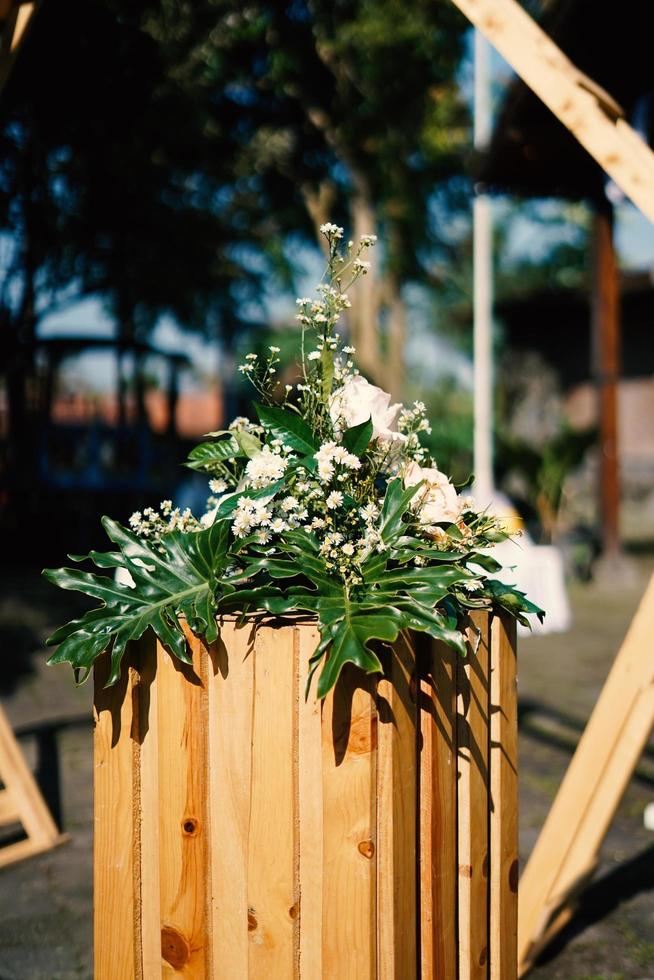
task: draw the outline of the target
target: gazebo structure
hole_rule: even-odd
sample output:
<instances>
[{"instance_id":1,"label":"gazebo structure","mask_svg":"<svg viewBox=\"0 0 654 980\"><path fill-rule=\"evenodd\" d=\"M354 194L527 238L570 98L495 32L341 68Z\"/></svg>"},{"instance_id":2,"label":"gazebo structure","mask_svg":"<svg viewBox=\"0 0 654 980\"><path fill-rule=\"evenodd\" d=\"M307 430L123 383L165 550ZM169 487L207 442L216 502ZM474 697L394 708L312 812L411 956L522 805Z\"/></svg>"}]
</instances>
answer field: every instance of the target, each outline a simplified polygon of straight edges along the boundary
<instances>
[{"instance_id":1,"label":"gazebo structure","mask_svg":"<svg viewBox=\"0 0 654 980\"><path fill-rule=\"evenodd\" d=\"M619 525L620 481L618 458L617 385L621 372L622 349L620 315L620 293L613 234L613 202L621 193L574 135L519 77L508 89L488 151L478 160L477 179L490 188L532 197L557 197L588 202L593 214L591 317L591 338L588 367L597 387L600 431L600 505L603 554L614 570L622 552ZM606 113L627 117L648 139L654 119L654 78L647 44L654 24L654 8L628 0L616 18L614 5L605 0L560 0L550 4L542 27L587 77L588 87L602 99ZM580 359L580 336L566 337L567 350L560 348L559 359ZM588 44L588 18L593 20L593 45ZM543 336L543 344L548 347L548 337Z\"/></svg>"}]
</instances>

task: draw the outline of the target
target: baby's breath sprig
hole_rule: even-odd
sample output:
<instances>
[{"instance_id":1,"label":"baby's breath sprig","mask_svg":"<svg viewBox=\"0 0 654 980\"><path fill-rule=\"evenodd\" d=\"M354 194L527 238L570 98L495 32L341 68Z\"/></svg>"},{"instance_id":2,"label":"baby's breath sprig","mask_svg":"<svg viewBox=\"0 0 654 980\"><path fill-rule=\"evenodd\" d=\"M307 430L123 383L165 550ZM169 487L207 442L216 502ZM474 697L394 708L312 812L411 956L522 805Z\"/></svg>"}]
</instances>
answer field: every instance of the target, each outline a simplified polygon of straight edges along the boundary
<instances>
[{"instance_id":1,"label":"baby's breath sprig","mask_svg":"<svg viewBox=\"0 0 654 980\"><path fill-rule=\"evenodd\" d=\"M274 403L280 386L276 377L277 373L277 366L280 361L279 354L281 349L274 345L270 345L266 356L262 358L256 353L251 352L246 355L243 363L238 367L238 371L247 378L266 404Z\"/></svg>"}]
</instances>

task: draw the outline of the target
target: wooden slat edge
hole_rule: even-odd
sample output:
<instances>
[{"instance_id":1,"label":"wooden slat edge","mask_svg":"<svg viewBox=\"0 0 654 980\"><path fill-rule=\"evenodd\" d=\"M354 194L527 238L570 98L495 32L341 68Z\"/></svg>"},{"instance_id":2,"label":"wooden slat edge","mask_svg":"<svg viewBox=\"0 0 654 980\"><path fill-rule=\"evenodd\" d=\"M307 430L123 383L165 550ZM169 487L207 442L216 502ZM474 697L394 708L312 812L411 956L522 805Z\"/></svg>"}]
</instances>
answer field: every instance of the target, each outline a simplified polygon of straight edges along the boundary
<instances>
[{"instance_id":1,"label":"wooden slat edge","mask_svg":"<svg viewBox=\"0 0 654 980\"><path fill-rule=\"evenodd\" d=\"M420 813L419 848L420 874L421 972L424 979L445 980L457 977L458 945L457 901L457 795L456 652L444 644L427 638L421 665L420 718L421 740L419 796Z\"/></svg>"},{"instance_id":2,"label":"wooden slat edge","mask_svg":"<svg viewBox=\"0 0 654 980\"><path fill-rule=\"evenodd\" d=\"M212 965L214 975L247 979L249 950L248 915L248 845L251 773L254 652L249 649L248 630L235 628L234 622L223 622L220 638L210 651L209 705L209 757Z\"/></svg>"},{"instance_id":3,"label":"wooden slat edge","mask_svg":"<svg viewBox=\"0 0 654 980\"><path fill-rule=\"evenodd\" d=\"M148 632L138 643L138 684L135 717L137 724L139 783L138 812L138 846L135 852L135 887L140 900L137 933L137 965L136 980L147 980L160 975L162 966L160 904L160 857L159 824L160 819L158 682L157 671L157 643L155 635Z\"/></svg>"},{"instance_id":4,"label":"wooden slat edge","mask_svg":"<svg viewBox=\"0 0 654 980\"><path fill-rule=\"evenodd\" d=\"M310 659L319 641L319 633L313 625L296 626L297 660L297 699L298 721L297 729L298 757L296 792L298 845L299 927L299 955L298 976L303 980L322 980L323 972L322 958L323 940L323 802L321 724L322 706L316 695L315 677L309 698L305 701L305 691Z\"/></svg>"},{"instance_id":5,"label":"wooden slat edge","mask_svg":"<svg viewBox=\"0 0 654 980\"><path fill-rule=\"evenodd\" d=\"M488 718L488 682L489 626L487 613L475 613L470 616L471 625L467 632L470 649L466 659L458 661L457 680L458 694L457 705L458 785L458 919L459 941L459 980L485 980L488 975L488 754L489 739Z\"/></svg>"},{"instance_id":6,"label":"wooden slat edge","mask_svg":"<svg viewBox=\"0 0 654 980\"><path fill-rule=\"evenodd\" d=\"M373 696L373 682L347 664L335 689L324 701L322 720L322 760L324 815L323 980L368 980L376 975L376 824L375 801L376 773L376 715Z\"/></svg>"},{"instance_id":7,"label":"wooden slat edge","mask_svg":"<svg viewBox=\"0 0 654 980\"><path fill-rule=\"evenodd\" d=\"M377 976L382 980L411 980L418 975L417 853L417 759L416 656L410 639L402 634L389 653L389 664L385 677L379 680L377 694L378 753L377 758L377 926L378 948Z\"/></svg>"},{"instance_id":8,"label":"wooden slat edge","mask_svg":"<svg viewBox=\"0 0 654 980\"><path fill-rule=\"evenodd\" d=\"M491 624L490 661L490 957L490 980L515 980L517 973L518 861L518 762L516 636L515 621L504 615L495 615Z\"/></svg>"},{"instance_id":9,"label":"wooden slat edge","mask_svg":"<svg viewBox=\"0 0 654 980\"><path fill-rule=\"evenodd\" d=\"M104 686L108 675L109 659L106 655L98 661L94 670L95 695L94 706L94 972L95 980L132 980L137 970L137 951L135 943L134 846L134 782L135 778L132 739L134 670L124 663L121 681L105 691Z\"/></svg>"}]
</instances>

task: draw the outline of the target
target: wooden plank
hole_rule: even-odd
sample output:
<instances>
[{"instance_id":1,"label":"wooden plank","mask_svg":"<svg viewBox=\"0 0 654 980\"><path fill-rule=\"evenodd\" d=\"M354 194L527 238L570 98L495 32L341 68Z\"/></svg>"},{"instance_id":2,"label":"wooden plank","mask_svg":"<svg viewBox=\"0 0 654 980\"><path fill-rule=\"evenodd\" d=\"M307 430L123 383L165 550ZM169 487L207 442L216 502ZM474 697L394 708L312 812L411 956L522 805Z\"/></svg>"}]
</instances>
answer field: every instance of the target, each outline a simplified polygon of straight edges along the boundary
<instances>
[{"instance_id":1,"label":"wooden plank","mask_svg":"<svg viewBox=\"0 0 654 980\"><path fill-rule=\"evenodd\" d=\"M547 946L573 915L577 896L593 874L599 862L599 850L635 768L646 746L654 720L654 685L649 684L643 690L634 703L604 772L601 782L581 820L573 843L566 857L565 865L548 905L543 932L539 940L531 948L531 960Z\"/></svg>"},{"instance_id":2,"label":"wooden plank","mask_svg":"<svg viewBox=\"0 0 654 980\"><path fill-rule=\"evenodd\" d=\"M207 855L208 842L207 787L207 700L206 696L207 654L202 643L189 633L189 641L193 654L193 669L172 658L160 643L158 647L157 683L159 751L161 948L163 960L162 977L204 978L207 974L209 957Z\"/></svg>"},{"instance_id":3,"label":"wooden plank","mask_svg":"<svg viewBox=\"0 0 654 980\"><path fill-rule=\"evenodd\" d=\"M514 980L517 976L518 857L518 737L517 714L516 634L515 621L504 615L496 615L491 621L490 666L490 957L490 980Z\"/></svg>"},{"instance_id":4,"label":"wooden plank","mask_svg":"<svg viewBox=\"0 0 654 980\"><path fill-rule=\"evenodd\" d=\"M298 825L297 851L300 901L299 916L299 977L303 980L322 980L323 918L323 848L322 743L322 707L315 695L315 678L310 699L304 700L309 661L319 641L319 633L313 625L295 628L298 685L297 696L298 723L297 727L298 755L296 798Z\"/></svg>"},{"instance_id":5,"label":"wooden plank","mask_svg":"<svg viewBox=\"0 0 654 980\"><path fill-rule=\"evenodd\" d=\"M254 657L248 653L250 629L236 629L232 620L223 622L220 640L210 649L209 712L209 768L212 911L212 962L215 976L248 978L249 965L248 914L248 836L250 804Z\"/></svg>"},{"instance_id":6,"label":"wooden plank","mask_svg":"<svg viewBox=\"0 0 654 980\"><path fill-rule=\"evenodd\" d=\"M60 837L59 831L45 803L35 780L27 764L2 707L0 707L0 779L2 780L27 834L34 843L42 847L54 846Z\"/></svg>"},{"instance_id":7,"label":"wooden plank","mask_svg":"<svg viewBox=\"0 0 654 980\"><path fill-rule=\"evenodd\" d=\"M420 889L421 965L422 977L443 980L456 977L458 956L457 945L457 799L456 700L456 654L449 646L427 640L421 673L420 725L421 733L420 768L420 850Z\"/></svg>"},{"instance_id":8,"label":"wooden plank","mask_svg":"<svg viewBox=\"0 0 654 980\"><path fill-rule=\"evenodd\" d=\"M571 132L641 211L654 222L654 153L624 118L619 107L600 87L576 68L558 47L515 0L452 0L455 4L494 46L525 82Z\"/></svg>"},{"instance_id":9,"label":"wooden plank","mask_svg":"<svg viewBox=\"0 0 654 980\"><path fill-rule=\"evenodd\" d=\"M4 826L8 824L20 821L20 813L14 801L11 793L7 789L0 791L0 825Z\"/></svg>"},{"instance_id":10,"label":"wooden plank","mask_svg":"<svg viewBox=\"0 0 654 980\"><path fill-rule=\"evenodd\" d=\"M408 638L400 636L388 658L385 676L379 680L377 692L378 745L377 756L377 975L380 980L411 980L417 976L418 959L417 942L417 927L418 921L416 867L417 752L415 680L416 674L415 652Z\"/></svg>"},{"instance_id":11,"label":"wooden plank","mask_svg":"<svg viewBox=\"0 0 654 980\"><path fill-rule=\"evenodd\" d=\"M620 358L621 336L618 271L613 238L613 209L610 201L606 200L594 208L592 262L593 277L592 298L592 368L599 399L599 419L600 521L603 557L609 561L614 560L620 551L619 513L620 509L620 483L618 445L618 384L620 377Z\"/></svg>"},{"instance_id":12,"label":"wooden plank","mask_svg":"<svg viewBox=\"0 0 654 980\"><path fill-rule=\"evenodd\" d=\"M38 4L34 2L24 3L16 2L11 4L4 4L5 15L0 26L0 93L4 87L10 74L17 57L32 25L38 9Z\"/></svg>"},{"instance_id":13,"label":"wooden plank","mask_svg":"<svg viewBox=\"0 0 654 980\"><path fill-rule=\"evenodd\" d=\"M458 809L458 906L459 980L481 980L488 976L488 830L489 696L489 624L487 615L473 613L470 618L471 625L467 632L470 650L467 658L458 660L457 681Z\"/></svg>"},{"instance_id":14,"label":"wooden plank","mask_svg":"<svg viewBox=\"0 0 654 980\"><path fill-rule=\"evenodd\" d=\"M94 671L95 694L94 703L94 980L130 980L136 973L134 870L133 796L135 779L133 743L131 738L132 714L132 692L136 677L133 669L123 665L123 676L118 684L105 690L104 685L108 676L109 659L106 654L96 664Z\"/></svg>"},{"instance_id":15,"label":"wooden plank","mask_svg":"<svg viewBox=\"0 0 654 980\"><path fill-rule=\"evenodd\" d=\"M521 880L519 907L519 962L521 973L526 970L545 943L565 921L565 916L556 912L568 901L593 872L601 844L654 723L654 694L651 643L654 627L654 575L650 582L560 787Z\"/></svg>"},{"instance_id":16,"label":"wooden plank","mask_svg":"<svg viewBox=\"0 0 654 980\"><path fill-rule=\"evenodd\" d=\"M71 837L67 834L61 834L54 843L34 842L30 837L5 846L0 849L0 868L29 858L46 852L57 846L66 843Z\"/></svg>"},{"instance_id":17,"label":"wooden plank","mask_svg":"<svg viewBox=\"0 0 654 980\"><path fill-rule=\"evenodd\" d=\"M367 980L376 976L375 855L375 790L376 714L371 684L347 664L333 694L326 699L323 709L322 751L324 825L323 851L324 869L323 917L323 977L327 980Z\"/></svg>"},{"instance_id":18,"label":"wooden plank","mask_svg":"<svg viewBox=\"0 0 654 980\"><path fill-rule=\"evenodd\" d=\"M137 872L135 876L140 903L137 936L140 946L137 950L137 980L148 980L161 975L162 966L161 917L161 897L159 867L160 844L159 833L160 808L159 771L159 725L157 659L158 648L155 634L147 633L134 647L134 656L138 665L137 712L138 762L139 768L138 797L135 802L139 816L138 823Z\"/></svg>"},{"instance_id":19,"label":"wooden plank","mask_svg":"<svg viewBox=\"0 0 654 980\"><path fill-rule=\"evenodd\" d=\"M294 721L296 685L292 629L263 627L258 630L254 642L254 686L252 736L252 770L248 851L249 950L249 980L268 980L272 977L294 977L296 973L296 916L294 805Z\"/></svg>"}]
</instances>

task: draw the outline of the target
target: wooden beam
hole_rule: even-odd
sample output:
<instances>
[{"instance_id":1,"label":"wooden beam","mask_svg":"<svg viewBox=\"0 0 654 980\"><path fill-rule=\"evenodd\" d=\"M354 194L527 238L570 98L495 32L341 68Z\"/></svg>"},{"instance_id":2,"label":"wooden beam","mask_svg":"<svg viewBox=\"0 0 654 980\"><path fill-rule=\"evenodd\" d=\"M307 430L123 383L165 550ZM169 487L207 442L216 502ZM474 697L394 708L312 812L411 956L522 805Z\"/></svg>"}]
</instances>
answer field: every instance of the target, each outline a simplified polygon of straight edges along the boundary
<instances>
[{"instance_id":1,"label":"wooden beam","mask_svg":"<svg viewBox=\"0 0 654 980\"><path fill-rule=\"evenodd\" d=\"M5 787L0 793L0 827L15 823L21 823L27 839L0 848L0 868L14 862L50 849L68 840L67 836L60 833L47 807L34 778L27 765L4 711L0 705L0 779Z\"/></svg>"},{"instance_id":2,"label":"wooden beam","mask_svg":"<svg viewBox=\"0 0 654 980\"><path fill-rule=\"evenodd\" d=\"M607 559L614 559L621 552L619 524L620 486L618 451L618 411L617 396L620 371L620 325L618 273L613 238L613 208L607 200L596 207L594 214L593 245L592 349L593 372L598 396L600 493L600 511L602 538L602 556Z\"/></svg>"},{"instance_id":3,"label":"wooden beam","mask_svg":"<svg viewBox=\"0 0 654 980\"><path fill-rule=\"evenodd\" d=\"M453 0L453 2L493 45L524 81L570 131L632 201L650 220L654 221L654 153L626 121L620 107L604 90L576 68L566 56L515 0Z\"/></svg>"},{"instance_id":4,"label":"wooden beam","mask_svg":"<svg viewBox=\"0 0 654 980\"><path fill-rule=\"evenodd\" d=\"M38 2L24 2L24 0L0 0L0 92L4 88L22 45L32 24L38 8Z\"/></svg>"},{"instance_id":5,"label":"wooden beam","mask_svg":"<svg viewBox=\"0 0 654 980\"><path fill-rule=\"evenodd\" d=\"M623 643L561 785L520 881L518 949L520 976L530 968L540 953L572 916L576 898L596 870L601 845L654 725L654 681L651 637L654 631L654 575Z\"/></svg>"}]
</instances>

